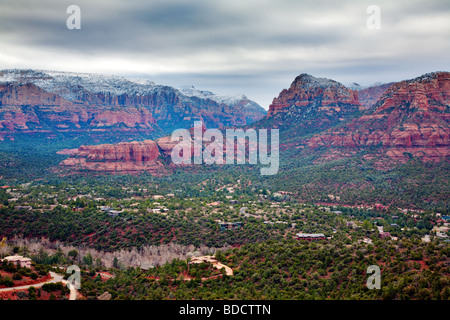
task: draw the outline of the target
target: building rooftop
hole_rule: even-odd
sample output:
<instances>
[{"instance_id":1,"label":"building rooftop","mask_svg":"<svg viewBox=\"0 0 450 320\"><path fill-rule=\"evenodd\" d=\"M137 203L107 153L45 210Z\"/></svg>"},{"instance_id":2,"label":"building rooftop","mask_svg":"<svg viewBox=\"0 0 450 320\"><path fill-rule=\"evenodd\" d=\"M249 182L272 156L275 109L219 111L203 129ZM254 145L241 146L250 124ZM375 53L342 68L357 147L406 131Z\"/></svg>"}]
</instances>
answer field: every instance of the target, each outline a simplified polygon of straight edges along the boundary
<instances>
[{"instance_id":1,"label":"building rooftop","mask_svg":"<svg viewBox=\"0 0 450 320\"><path fill-rule=\"evenodd\" d=\"M326 236L322 233L297 233L296 236L302 238L315 238L324 237Z\"/></svg>"},{"instance_id":2,"label":"building rooftop","mask_svg":"<svg viewBox=\"0 0 450 320\"><path fill-rule=\"evenodd\" d=\"M13 261L18 261L16 260L25 261L32 261L30 260L32 259L28 258L18 255L14 255L12 256L8 256L4 258L4 260Z\"/></svg>"}]
</instances>

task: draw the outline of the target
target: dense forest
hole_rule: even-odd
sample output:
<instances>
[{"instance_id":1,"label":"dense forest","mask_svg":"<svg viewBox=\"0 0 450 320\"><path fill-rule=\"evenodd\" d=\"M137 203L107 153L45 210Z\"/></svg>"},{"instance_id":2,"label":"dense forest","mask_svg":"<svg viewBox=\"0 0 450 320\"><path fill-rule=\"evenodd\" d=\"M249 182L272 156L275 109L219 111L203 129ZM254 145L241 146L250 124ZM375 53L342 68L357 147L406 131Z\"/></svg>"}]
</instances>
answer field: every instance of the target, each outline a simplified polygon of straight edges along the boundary
<instances>
[{"instance_id":1,"label":"dense forest","mask_svg":"<svg viewBox=\"0 0 450 320\"><path fill-rule=\"evenodd\" d=\"M340 198L339 203L351 205L364 203L369 204L379 203L399 207L442 211L446 212L450 211L448 200L450 193L449 178L450 164L446 162L436 163L424 163L414 158L403 164L391 164L379 169L375 160L363 160L363 154L350 158L331 161L323 163L318 160L318 155L305 155L297 150L282 150L280 157L280 168L278 174L271 176L260 176L260 165L194 166L173 171L170 175L157 178L145 173L140 174L140 180L157 181L161 184L170 184L178 189L186 189L206 179L227 179L234 182L240 177L250 179L254 187L260 189L281 190L295 193L299 199L309 203L324 202L329 201L328 195L332 194ZM87 179L104 181L103 175L115 182L108 174L104 175L85 172L78 175L69 176L57 166L66 156L55 154L61 148L57 145L47 149L39 147L34 148L18 146L18 148L4 147L0 153L0 185L14 185L36 181L57 181L61 183L68 181ZM133 181L133 178L124 178L124 181Z\"/></svg>"},{"instance_id":2,"label":"dense forest","mask_svg":"<svg viewBox=\"0 0 450 320\"><path fill-rule=\"evenodd\" d=\"M450 298L448 247L448 231L439 239L435 234L445 225L442 215L449 215L448 201L448 163L432 164L413 161L381 170L357 157L351 160L338 160L327 163L315 163L314 157L306 158L297 167L288 159L283 159L279 174L275 176L260 176L258 166L209 166L175 170L171 175L155 177L145 173L138 175L97 175L87 172L77 175L63 175L52 169L63 156L51 158L38 150L29 150L22 154L9 150L0 154L2 160L0 198L0 237L6 237L9 248L22 240L24 244L38 239L46 246L14 247L14 251L2 250L1 255L16 253L31 257L35 264L55 268L76 264L82 268L81 296L87 299L96 299L106 291L115 299L343 299L398 299L445 300ZM195 265L189 264L189 258L201 253L213 254L222 263L233 269L234 275L230 276L206 263ZM382 285L380 290L367 289L367 268L372 265L380 266ZM325 240L310 243L295 239L298 232L325 234ZM41 292L47 299L54 288L53 298L64 299L65 289L47 287ZM146 253L154 263L149 267L143 258L132 258ZM240 223L229 229L219 223ZM103 278L99 272L108 272L113 277ZM11 284L11 279L3 278L2 283ZM34 291L27 293L27 299L36 295ZM381 239L381 229L389 236ZM30 272L22 270L23 275L32 276Z\"/></svg>"},{"instance_id":3,"label":"dense forest","mask_svg":"<svg viewBox=\"0 0 450 320\"><path fill-rule=\"evenodd\" d=\"M370 244L357 242L346 244L336 239L316 242L307 242L295 240L270 240L247 244L237 248L217 252L215 257L235 271L232 277L211 268L209 264L189 265L189 259L183 260L176 259L163 265L145 271L138 268L110 269L115 276L105 280L96 274L97 269L88 260L82 272L82 295L88 299L94 299L106 291L112 295L112 299L200 299L263 299L306 300L323 299L349 299L353 300L366 299L396 299L405 300L414 299L427 300L431 299L446 300L450 298L449 270L449 245L434 243L422 243L418 237L397 242L379 239ZM372 264L381 268L381 289L368 289L367 284L369 276L367 270Z\"/></svg>"}]
</instances>

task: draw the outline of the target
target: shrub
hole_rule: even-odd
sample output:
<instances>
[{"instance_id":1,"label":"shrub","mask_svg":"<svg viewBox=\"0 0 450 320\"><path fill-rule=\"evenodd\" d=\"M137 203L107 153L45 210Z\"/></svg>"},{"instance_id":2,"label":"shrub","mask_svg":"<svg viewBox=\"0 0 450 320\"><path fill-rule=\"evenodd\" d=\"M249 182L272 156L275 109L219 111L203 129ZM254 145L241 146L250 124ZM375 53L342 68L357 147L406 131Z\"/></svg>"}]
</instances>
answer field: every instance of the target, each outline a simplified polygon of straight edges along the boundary
<instances>
[{"instance_id":1,"label":"shrub","mask_svg":"<svg viewBox=\"0 0 450 320\"><path fill-rule=\"evenodd\" d=\"M2 284L7 287L13 287L14 283L12 279L8 277L4 277L0 283L1 284Z\"/></svg>"},{"instance_id":2,"label":"shrub","mask_svg":"<svg viewBox=\"0 0 450 320\"><path fill-rule=\"evenodd\" d=\"M14 273L13 276L13 280L22 280L23 278L23 276L19 273Z\"/></svg>"},{"instance_id":3,"label":"shrub","mask_svg":"<svg viewBox=\"0 0 450 320\"><path fill-rule=\"evenodd\" d=\"M55 291L62 290L64 286L61 282L57 282L59 283L47 283L42 286L42 289L47 292L51 292Z\"/></svg>"}]
</instances>

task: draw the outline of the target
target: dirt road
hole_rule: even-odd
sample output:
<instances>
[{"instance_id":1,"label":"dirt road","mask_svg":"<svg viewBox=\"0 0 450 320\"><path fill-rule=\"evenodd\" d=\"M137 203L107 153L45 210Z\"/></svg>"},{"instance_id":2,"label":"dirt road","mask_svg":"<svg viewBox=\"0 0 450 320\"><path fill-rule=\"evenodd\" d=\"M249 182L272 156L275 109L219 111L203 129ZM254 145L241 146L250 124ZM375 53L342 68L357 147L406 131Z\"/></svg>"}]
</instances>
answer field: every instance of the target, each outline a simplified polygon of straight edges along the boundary
<instances>
[{"instance_id":1,"label":"dirt road","mask_svg":"<svg viewBox=\"0 0 450 320\"><path fill-rule=\"evenodd\" d=\"M53 272L50 272L52 279L44 282L30 285L20 286L8 288L4 288L0 289L0 292L29 289L27 288L32 287L38 288L41 287L45 284L50 283L54 283L61 282L66 285L67 285L68 281L64 280L62 275L59 275ZM77 294L76 288L73 285L69 284L70 293L69 300L76 300Z\"/></svg>"}]
</instances>

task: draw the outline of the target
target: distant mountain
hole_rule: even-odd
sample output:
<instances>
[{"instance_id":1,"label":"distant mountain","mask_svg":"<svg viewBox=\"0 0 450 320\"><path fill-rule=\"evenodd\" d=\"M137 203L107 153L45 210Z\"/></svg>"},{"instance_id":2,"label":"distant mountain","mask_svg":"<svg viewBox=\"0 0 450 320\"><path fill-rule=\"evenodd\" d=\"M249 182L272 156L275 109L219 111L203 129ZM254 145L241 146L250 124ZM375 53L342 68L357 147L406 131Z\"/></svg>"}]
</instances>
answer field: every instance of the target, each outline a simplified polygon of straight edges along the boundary
<instances>
[{"instance_id":1,"label":"distant mountain","mask_svg":"<svg viewBox=\"0 0 450 320\"><path fill-rule=\"evenodd\" d=\"M236 126L249 124L264 117L266 112L263 108L243 95L234 97L222 96L211 93L202 95L186 94L172 87L160 85L144 79L126 79L121 77L64 72L27 70L2 70L0 74L0 139L15 139L16 135L41 136L52 139L76 138L91 143L129 141L135 139L157 138L179 128L191 128L195 120L201 120L209 127Z\"/></svg>"},{"instance_id":2,"label":"distant mountain","mask_svg":"<svg viewBox=\"0 0 450 320\"><path fill-rule=\"evenodd\" d=\"M216 103L223 104L230 106L234 108L241 109L246 116L246 120L247 124L249 124L259 120L262 118L262 114L266 115L266 112L260 105L253 101L243 94L231 95L222 95L216 94L212 92L203 90L198 90L193 86L185 86L178 88L183 94L192 98L196 97L200 99L209 99L215 101Z\"/></svg>"},{"instance_id":3,"label":"distant mountain","mask_svg":"<svg viewBox=\"0 0 450 320\"><path fill-rule=\"evenodd\" d=\"M394 82L389 83L373 85L365 88L358 89L358 94L359 100L364 109L368 109L372 108L385 92L386 90L394 84Z\"/></svg>"},{"instance_id":4,"label":"distant mountain","mask_svg":"<svg viewBox=\"0 0 450 320\"><path fill-rule=\"evenodd\" d=\"M394 168L394 163L404 162L412 157L422 160L436 162L450 158L450 72L436 72L390 85L372 108L359 114L361 106L358 100L358 93L332 80L315 78L308 75L300 75L288 90L283 90L271 106L270 111L267 117L251 125L254 129L271 125L282 128L281 149L280 179L295 186L306 166L347 158L349 162L355 161L356 154L367 160L384 160L375 163L375 167ZM152 141L132 142L91 146L84 146L66 153L72 155L61 163L61 167L75 172L88 170L102 172L135 173L145 171L155 175L167 174L172 171L170 156L172 148L179 142L172 142L169 135ZM181 90L193 90L187 94L214 97L210 92L198 92L193 88L185 88ZM378 176L375 172L374 176L389 180L389 176ZM320 132L314 135L306 134L315 130ZM316 176L317 181L327 181ZM317 186L326 187L316 182ZM314 126L308 129L308 124Z\"/></svg>"},{"instance_id":5,"label":"distant mountain","mask_svg":"<svg viewBox=\"0 0 450 320\"><path fill-rule=\"evenodd\" d=\"M310 150L321 148L325 150L325 154L333 158L353 153L359 150L366 150L366 159L379 155L397 160L404 161L412 157L420 158L425 161L437 161L450 158L450 72L436 72L423 75L414 79L402 81L392 85L385 91L374 105L372 111L346 124L319 134L308 140L307 145Z\"/></svg>"}]
</instances>

